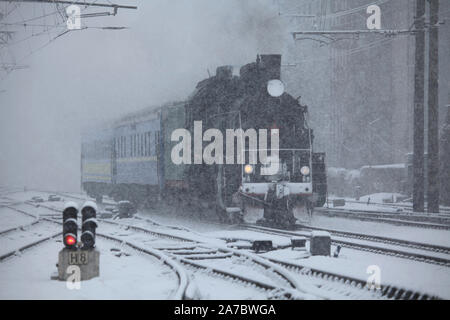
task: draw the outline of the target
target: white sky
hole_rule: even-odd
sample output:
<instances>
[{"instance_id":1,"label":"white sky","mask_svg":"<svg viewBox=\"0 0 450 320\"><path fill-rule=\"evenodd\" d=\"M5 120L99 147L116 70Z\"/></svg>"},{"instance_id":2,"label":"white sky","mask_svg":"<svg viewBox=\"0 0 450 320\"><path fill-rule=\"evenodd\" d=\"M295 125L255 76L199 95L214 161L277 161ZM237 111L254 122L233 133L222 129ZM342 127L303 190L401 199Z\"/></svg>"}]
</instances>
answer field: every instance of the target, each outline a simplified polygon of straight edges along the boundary
<instances>
[{"instance_id":1,"label":"white sky","mask_svg":"<svg viewBox=\"0 0 450 320\"><path fill-rule=\"evenodd\" d=\"M282 53L283 40L290 35L283 29L275 0L148 0L142 1L116 0L120 4L137 4L138 10L119 10L118 16L86 19L83 23L88 26L127 26L128 30L113 31L93 29L72 32L63 36L19 63L30 68L12 72L0 82L0 184L54 189L77 190L80 185L80 128L86 124L90 124L150 105L186 98L194 88L197 82L207 77L207 69L214 75L216 66L227 64L240 65L254 61L257 53ZM49 40L37 38L11 47L12 56L19 60ZM22 4L15 16L38 16L44 5ZM16 38L24 38L32 33L19 28ZM100 12L106 9L95 9L88 12ZM55 7L47 5L47 12Z\"/></svg>"}]
</instances>

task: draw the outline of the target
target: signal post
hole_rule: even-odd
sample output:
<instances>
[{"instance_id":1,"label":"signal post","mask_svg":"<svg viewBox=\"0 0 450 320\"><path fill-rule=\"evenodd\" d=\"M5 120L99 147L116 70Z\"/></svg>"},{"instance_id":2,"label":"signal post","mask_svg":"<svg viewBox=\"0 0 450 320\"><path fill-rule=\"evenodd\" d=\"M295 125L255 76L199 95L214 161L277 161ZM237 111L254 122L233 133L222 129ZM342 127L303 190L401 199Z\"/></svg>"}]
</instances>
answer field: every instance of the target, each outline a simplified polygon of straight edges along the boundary
<instances>
[{"instance_id":1,"label":"signal post","mask_svg":"<svg viewBox=\"0 0 450 320\"><path fill-rule=\"evenodd\" d=\"M63 242L65 247L59 252L58 259L58 279L66 281L71 276L75 274L75 278L81 281L91 279L99 276L100 252L95 247L95 238L97 225L96 216L97 208L95 203L91 201L86 201L81 210L82 216L82 222L80 242L79 244L77 235L78 233L78 207L76 203L72 202L66 203L63 213Z\"/></svg>"}]
</instances>

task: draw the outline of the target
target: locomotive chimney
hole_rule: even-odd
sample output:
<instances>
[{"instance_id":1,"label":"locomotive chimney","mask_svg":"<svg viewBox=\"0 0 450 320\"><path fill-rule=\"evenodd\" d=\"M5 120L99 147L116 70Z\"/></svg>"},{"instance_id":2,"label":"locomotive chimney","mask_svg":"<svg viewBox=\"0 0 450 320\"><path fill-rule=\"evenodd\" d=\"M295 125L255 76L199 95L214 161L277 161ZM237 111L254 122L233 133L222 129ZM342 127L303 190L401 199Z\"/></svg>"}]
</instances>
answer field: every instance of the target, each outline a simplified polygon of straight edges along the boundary
<instances>
[{"instance_id":1,"label":"locomotive chimney","mask_svg":"<svg viewBox=\"0 0 450 320\"><path fill-rule=\"evenodd\" d=\"M231 66L221 66L216 68L216 77L221 80L231 79L232 77L233 67Z\"/></svg>"}]
</instances>

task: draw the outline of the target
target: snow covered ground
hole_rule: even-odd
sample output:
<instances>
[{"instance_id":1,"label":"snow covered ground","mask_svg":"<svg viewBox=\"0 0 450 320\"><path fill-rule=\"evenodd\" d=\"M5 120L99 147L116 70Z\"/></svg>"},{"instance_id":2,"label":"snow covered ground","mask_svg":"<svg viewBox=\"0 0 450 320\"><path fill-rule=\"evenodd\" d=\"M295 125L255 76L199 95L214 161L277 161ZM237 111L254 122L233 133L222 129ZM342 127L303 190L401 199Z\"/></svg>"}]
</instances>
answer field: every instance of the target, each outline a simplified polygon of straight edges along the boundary
<instances>
[{"instance_id":1,"label":"snow covered ground","mask_svg":"<svg viewBox=\"0 0 450 320\"><path fill-rule=\"evenodd\" d=\"M101 264L100 277L81 282L81 289L68 289L65 281L50 280L51 274L56 271L57 255L62 246L61 240L53 240L45 243L36 248L26 251L19 256L10 258L0 263L0 299L167 299L177 286L178 279L173 271L155 258L142 254L130 249L122 249L127 255L116 256L117 252L110 250L120 246L110 241L98 239L96 244L101 252L100 260Z\"/></svg>"},{"instance_id":2,"label":"snow covered ground","mask_svg":"<svg viewBox=\"0 0 450 320\"><path fill-rule=\"evenodd\" d=\"M303 266L325 270L331 272L341 273L355 278L364 279L368 278L367 268L372 265L380 266L381 274L381 284L387 284L436 295L450 300L450 269L446 267L379 254L352 249L342 248L338 258L328 257L309 257L305 252L288 248L269 252L261 255L291 262L297 262ZM360 233L364 233L446 246L450 246L450 232L443 230L434 230L411 227L395 226L381 223L352 220L341 218L329 218L321 216L315 216L312 225ZM225 237L246 240L272 240L275 245L283 245L290 242L291 238L245 230L220 230L216 224L210 224L189 219L153 214L152 219L161 223L185 225L206 235L221 238ZM332 252L337 248L333 245Z\"/></svg>"},{"instance_id":3,"label":"snow covered ground","mask_svg":"<svg viewBox=\"0 0 450 320\"><path fill-rule=\"evenodd\" d=\"M331 217L319 215L315 215L312 220L311 225L315 227L330 228L338 230L344 230L348 232L352 232L393 238L446 246L450 247L450 231L446 230L440 230L405 226L401 226L377 222L356 220L337 217Z\"/></svg>"},{"instance_id":4,"label":"snow covered ground","mask_svg":"<svg viewBox=\"0 0 450 320\"><path fill-rule=\"evenodd\" d=\"M0 212L1 220L0 231L1 231L16 227L19 225L23 225L28 224L36 220L29 216L23 215L18 215L17 212L5 207L1 208L0 206Z\"/></svg>"},{"instance_id":5,"label":"snow covered ground","mask_svg":"<svg viewBox=\"0 0 450 320\"><path fill-rule=\"evenodd\" d=\"M371 212L385 212L389 213L408 212L412 212L412 202L408 201L399 201L397 200L403 198L406 196L396 193L377 193L368 195L361 196L358 201L354 198L346 197L338 197L330 195L328 199L328 206L331 208L340 209L355 210L359 210ZM346 202L344 206L340 206L334 207L332 201L336 199L345 199ZM450 207L440 206L442 212L446 212L450 211ZM323 207L327 207L326 203ZM426 215L428 213L421 213Z\"/></svg>"},{"instance_id":6,"label":"snow covered ground","mask_svg":"<svg viewBox=\"0 0 450 320\"><path fill-rule=\"evenodd\" d=\"M0 299L167 299L178 286L178 280L174 271L154 257L140 253L128 247L122 247L118 243L97 237L98 248L101 252L101 277L81 283L81 290L69 290L63 281L50 280L50 276L56 269L57 252L63 247L59 237L0 262ZM379 266L381 284L414 290L450 299L450 273L447 267L343 247L338 258L317 256L311 257L306 249L281 249L290 243L290 236L276 235L241 229L237 226L226 226L210 221L189 217L186 211L182 214L169 214L169 209L140 211L139 216L151 220L123 219L119 223L158 230L165 233L188 238L194 241L212 246L250 245L252 240L271 240L278 250L262 253L261 257L272 258L298 264L307 268L315 268L363 280L368 279L368 267L374 265ZM415 227L395 226L382 223L321 216L313 217L312 225L346 231L376 235L446 246L450 246L450 231L425 229ZM202 299L268 299L268 293L257 288L225 279L215 274L183 265L187 269L191 281L197 289ZM0 254L16 249L30 242L60 231L60 226L40 220L38 224L10 232L0 236ZM137 232L125 226L121 227L100 222L99 231L124 240L136 243L145 248L166 248L180 245L179 240L159 237L147 233ZM200 260L200 264L241 274L274 285L281 283L272 273L234 258ZM34 222L33 218L3 206L0 210L0 231ZM14 204L14 208L42 217L60 214L45 207L50 207L61 210L65 202L45 202L36 207L25 204ZM29 200L37 195L46 200L49 194L44 192L24 191L6 194L1 200L3 204ZM315 279L292 271L295 278L307 287L312 285L318 287L333 286L332 282ZM342 294L330 292L326 298L344 298ZM79 199L74 201L82 204L83 200ZM363 294L362 298L374 298Z\"/></svg>"}]
</instances>

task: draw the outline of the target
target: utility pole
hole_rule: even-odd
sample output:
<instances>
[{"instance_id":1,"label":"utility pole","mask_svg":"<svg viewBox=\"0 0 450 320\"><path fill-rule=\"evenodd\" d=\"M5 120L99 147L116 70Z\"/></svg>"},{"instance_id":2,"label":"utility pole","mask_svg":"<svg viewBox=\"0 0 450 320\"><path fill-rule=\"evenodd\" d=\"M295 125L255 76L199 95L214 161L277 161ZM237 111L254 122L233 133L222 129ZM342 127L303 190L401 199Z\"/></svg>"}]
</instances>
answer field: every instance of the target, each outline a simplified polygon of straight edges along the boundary
<instances>
[{"instance_id":1,"label":"utility pole","mask_svg":"<svg viewBox=\"0 0 450 320\"><path fill-rule=\"evenodd\" d=\"M449 96L449 103L447 106L447 118L442 131L441 135L440 146L441 150L440 154L441 160L441 172L440 176L441 180L441 203L444 205L450 206L450 93Z\"/></svg>"},{"instance_id":2,"label":"utility pole","mask_svg":"<svg viewBox=\"0 0 450 320\"><path fill-rule=\"evenodd\" d=\"M435 212L439 212L439 193L440 189L439 164L439 115L438 92L439 64L438 53L438 35L439 13L439 0L429 0L430 6L430 20L429 43L429 71L428 104L428 168L427 213Z\"/></svg>"},{"instance_id":3,"label":"utility pole","mask_svg":"<svg viewBox=\"0 0 450 320\"><path fill-rule=\"evenodd\" d=\"M415 27L416 31L415 36L415 76L414 99L414 122L413 153L413 212L424 212L424 77L425 61L424 57L425 49L425 33L424 29L425 11L425 0L416 0L416 8Z\"/></svg>"}]
</instances>

